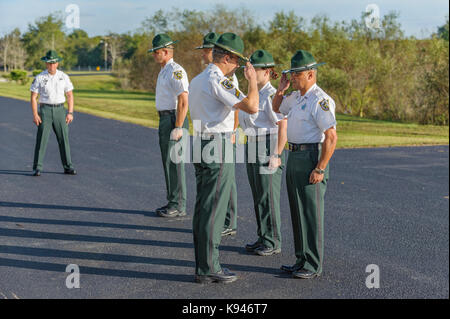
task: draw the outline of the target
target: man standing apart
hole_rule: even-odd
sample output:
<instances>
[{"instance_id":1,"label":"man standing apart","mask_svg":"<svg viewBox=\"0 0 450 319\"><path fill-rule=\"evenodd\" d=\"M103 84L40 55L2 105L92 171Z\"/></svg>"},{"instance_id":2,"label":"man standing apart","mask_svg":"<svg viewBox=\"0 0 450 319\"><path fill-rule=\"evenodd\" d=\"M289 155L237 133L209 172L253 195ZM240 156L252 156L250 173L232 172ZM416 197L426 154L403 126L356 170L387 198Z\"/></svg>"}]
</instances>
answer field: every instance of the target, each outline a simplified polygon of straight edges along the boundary
<instances>
[{"instance_id":1,"label":"man standing apart","mask_svg":"<svg viewBox=\"0 0 450 319\"><path fill-rule=\"evenodd\" d=\"M57 69L60 61L62 60L54 50L49 50L42 59L46 64L46 70L37 75L32 84L30 89L31 93L31 106L33 114L33 121L38 127L35 149L33 167L33 176L40 176L42 169L49 136L51 128L55 132L58 142L61 160L63 165L65 174L76 175L71 159L68 130L68 126L73 120L73 110L74 106L73 99L73 86L68 76L63 72ZM67 97L68 107L68 113L64 107L65 97ZM39 96L39 112L38 109L38 94Z\"/></svg>"},{"instance_id":2,"label":"man standing apart","mask_svg":"<svg viewBox=\"0 0 450 319\"><path fill-rule=\"evenodd\" d=\"M197 186L196 203L193 221L193 233L196 265L195 276L195 281L199 283L214 282L230 283L236 280L237 276L226 269L221 267L219 261L219 247L234 176L234 163L233 148L230 140L233 133L234 119L233 111L239 110L255 114L258 110L259 97L255 70L248 61L244 73L249 82L248 97L244 96L225 75L233 73L239 66L240 60L248 60L243 56L244 44L240 37L232 33L226 33L221 35L214 44L213 55L213 63L193 79L190 85L189 102L191 106L191 115L194 125L195 135L201 138L201 158L199 162L194 161ZM194 145L194 158L196 155L196 145Z\"/></svg>"},{"instance_id":3,"label":"man standing apart","mask_svg":"<svg viewBox=\"0 0 450 319\"><path fill-rule=\"evenodd\" d=\"M186 215L186 187L184 161L174 163L171 159L170 153L171 149L180 138L183 138L183 129L188 129L187 110L188 112L188 88L189 84L187 75L184 69L173 60L174 41L167 34L157 34L152 41L153 48L148 51L153 53L154 60L162 66L158 76L156 88L156 108L160 117L159 126L159 141L164 171L168 203L155 211L159 216L170 218Z\"/></svg>"},{"instance_id":4,"label":"man standing apart","mask_svg":"<svg viewBox=\"0 0 450 319\"><path fill-rule=\"evenodd\" d=\"M310 279L322 274L324 232L324 199L329 173L328 164L334 152L337 141L335 109L335 102L316 84L317 74L317 67L325 63L317 63L309 52L298 50L291 60L291 69L283 72L279 87L273 99L273 110L287 116L287 135L290 151L287 164L286 175L288 194L293 228L296 262L293 266L281 266L282 270L291 273L294 278ZM289 88L291 82L294 90L290 95L284 96L285 91ZM291 73L290 83L286 73Z\"/></svg>"},{"instance_id":5,"label":"man standing apart","mask_svg":"<svg viewBox=\"0 0 450 319\"><path fill-rule=\"evenodd\" d=\"M223 231L222 232L222 236L235 235L237 230L237 190L235 178L234 178L230 195L230 199L229 203ZM210 32L204 36L203 44L195 49L201 49L201 57L203 64L210 65L213 61L213 50L214 44L218 39L220 35L214 32ZM235 150L236 144L236 135L235 133L239 124L238 113L238 109L237 111L233 111L235 120L233 128L234 133L231 137L231 141ZM237 78L234 73L231 75L226 75L232 82L235 88L239 91L239 83Z\"/></svg>"}]
</instances>

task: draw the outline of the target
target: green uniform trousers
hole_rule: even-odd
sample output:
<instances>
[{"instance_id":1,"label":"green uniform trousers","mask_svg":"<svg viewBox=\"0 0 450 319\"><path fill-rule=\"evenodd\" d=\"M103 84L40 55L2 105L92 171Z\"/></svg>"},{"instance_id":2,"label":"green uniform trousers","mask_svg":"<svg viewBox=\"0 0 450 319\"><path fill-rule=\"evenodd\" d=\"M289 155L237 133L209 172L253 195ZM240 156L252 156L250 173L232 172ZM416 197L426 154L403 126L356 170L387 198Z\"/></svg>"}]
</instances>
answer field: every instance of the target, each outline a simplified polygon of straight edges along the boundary
<instances>
[{"instance_id":1,"label":"green uniform trousers","mask_svg":"<svg viewBox=\"0 0 450 319\"><path fill-rule=\"evenodd\" d=\"M186 211L186 188L185 173L184 160L176 164L171 160L170 153L171 148L178 142L176 141L170 140L170 134L175 127L176 117L176 113L164 114L160 116L159 127L159 142L163 166L166 185L168 208L175 208L181 211ZM183 128L188 129L189 125L187 116L183 124Z\"/></svg>"},{"instance_id":2,"label":"green uniform trousers","mask_svg":"<svg viewBox=\"0 0 450 319\"><path fill-rule=\"evenodd\" d=\"M324 197L326 190L329 173L328 165L325 171L323 181L317 184L309 184L309 178L311 173L317 165L320 155L320 151L316 150L306 150L304 151L289 152L286 173L287 188L292 220L296 260L296 265L300 266L307 270L320 274L322 270L324 244Z\"/></svg>"},{"instance_id":3,"label":"green uniform trousers","mask_svg":"<svg viewBox=\"0 0 450 319\"><path fill-rule=\"evenodd\" d=\"M41 117L42 123L38 126L33 165L33 170L42 170L43 166L43 162L45 155L51 128L55 132L59 148L61 159L64 169L73 169L70 152L69 137L68 126L66 123L66 118L67 112L63 105L57 107L53 107L41 104L39 108L39 116Z\"/></svg>"},{"instance_id":4,"label":"green uniform trousers","mask_svg":"<svg viewBox=\"0 0 450 319\"><path fill-rule=\"evenodd\" d=\"M233 176L233 182L230 194L230 196L228 208L225 221L224 230L229 229L237 230L237 190L235 176ZM237 143L233 144L233 147L234 157L236 153L236 144Z\"/></svg>"},{"instance_id":5,"label":"green uniform trousers","mask_svg":"<svg viewBox=\"0 0 450 319\"><path fill-rule=\"evenodd\" d=\"M201 149L203 155L206 153L216 156L217 161L207 162L203 156L200 163L194 163L197 189L195 208L193 219L193 233L196 267L196 274L203 275L219 272L221 268L219 261L219 247L221 240L221 233L223 229L230 198L234 176L235 167L233 153L233 147L229 138L219 137L213 140L201 140Z\"/></svg>"},{"instance_id":6,"label":"green uniform trousers","mask_svg":"<svg viewBox=\"0 0 450 319\"><path fill-rule=\"evenodd\" d=\"M246 142L246 165L248 178L252 193L256 218L258 241L267 247L276 249L281 248L280 194L281 190L282 174L284 168L285 158L284 151L281 156L281 166L271 173L268 171L269 159L271 153L270 146L270 139L267 137L265 141L251 142ZM276 138L272 138L272 150L276 145ZM256 155L249 154L249 150Z\"/></svg>"}]
</instances>

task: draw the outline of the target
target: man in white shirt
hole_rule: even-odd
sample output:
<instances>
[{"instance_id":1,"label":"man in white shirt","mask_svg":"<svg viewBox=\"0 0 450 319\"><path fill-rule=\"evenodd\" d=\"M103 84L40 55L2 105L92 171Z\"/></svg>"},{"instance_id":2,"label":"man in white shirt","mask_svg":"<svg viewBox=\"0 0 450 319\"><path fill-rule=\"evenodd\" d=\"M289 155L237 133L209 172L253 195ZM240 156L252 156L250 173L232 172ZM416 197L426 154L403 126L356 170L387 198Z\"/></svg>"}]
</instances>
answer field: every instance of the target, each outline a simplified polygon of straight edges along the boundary
<instances>
[{"instance_id":1,"label":"man in white shirt","mask_svg":"<svg viewBox=\"0 0 450 319\"><path fill-rule=\"evenodd\" d=\"M188 104L188 88L189 84L187 74L183 68L173 60L173 44L177 42L172 40L167 34L159 34L154 37L152 43L154 47L148 51L153 53L155 61L161 65L161 70L158 76L156 88L156 108L160 117L159 128L159 142L164 170L168 203L164 206L156 210L157 214L162 217L172 218L186 215L186 187L184 162L182 160L176 163L172 161L170 154L173 146L182 138L189 138L189 136L183 136L183 129L188 130L188 122L187 118Z\"/></svg>"},{"instance_id":2,"label":"man in white shirt","mask_svg":"<svg viewBox=\"0 0 450 319\"><path fill-rule=\"evenodd\" d=\"M65 174L76 175L71 159L68 130L68 126L73 120L73 86L67 74L57 69L59 63L62 59L55 50L50 50L41 60L46 62L46 70L37 75L33 81L30 89L31 93L31 106L33 114L33 122L38 126L35 149L33 167L33 176L40 176L43 166L43 161L45 154L51 128L55 132L58 142L61 160L63 165ZM68 112L63 108L67 96ZM39 111L38 108L38 95L39 97Z\"/></svg>"},{"instance_id":3,"label":"man in white shirt","mask_svg":"<svg viewBox=\"0 0 450 319\"><path fill-rule=\"evenodd\" d=\"M195 210L193 220L193 230L196 266L195 273L195 281L199 283L216 282L228 283L236 280L237 276L225 268L221 268L219 261L219 247L229 201L230 194L234 176L234 157L231 139L234 128L234 111L239 110L254 114L258 109L259 98L255 70L248 61L244 73L249 82L248 97L243 95L226 75L231 74L238 68L241 60L248 60L243 56L244 44L240 37L232 33L226 33L221 35L214 44L213 55L213 63L191 81L189 100L191 117L194 125L194 135L201 139L201 162L194 161L197 189ZM196 148L194 144L194 158Z\"/></svg>"},{"instance_id":4,"label":"man in white shirt","mask_svg":"<svg viewBox=\"0 0 450 319\"><path fill-rule=\"evenodd\" d=\"M235 178L232 184L232 189L230 195L230 199L229 203L223 231L222 232L222 236L231 236L236 235L237 227L237 190ZM204 36L203 44L195 49L201 50L201 58L203 64L210 65L213 61L213 52L214 44L218 39L220 35L214 32L210 32ZM227 76L232 82L235 88L239 90L239 83L237 78L234 72L231 76ZM233 111L235 120L234 127L234 133L239 125L238 115L239 111ZM234 145L234 149L236 146L236 134L231 135L231 141Z\"/></svg>"},{"instance_id":5,"label":"man in white shirt","mask_svg":"<svg viewBox=\"0 0 450 319\"><path fill-rule=\"evenodd\" d=\"M301 49L291 58L291 70L284 71L277 91L273 99L273 110L287 116L287 137L290 151L286 171L287 188L293 226L296 263L292 266L282 265L281 269L292 274L293 278L310 279L321 275L322 271L324 240L324 196L326 191L329 174L328 164L334 152L337 141L335 109L335 102L316 84L317 74L317 67L324 63L317 63L310 53ZM284 96L285 91L289 88L291 82L295 91L288 95ZM287 80L287 73L291 73L291 81Z\"/></svg>"}]
</instances>

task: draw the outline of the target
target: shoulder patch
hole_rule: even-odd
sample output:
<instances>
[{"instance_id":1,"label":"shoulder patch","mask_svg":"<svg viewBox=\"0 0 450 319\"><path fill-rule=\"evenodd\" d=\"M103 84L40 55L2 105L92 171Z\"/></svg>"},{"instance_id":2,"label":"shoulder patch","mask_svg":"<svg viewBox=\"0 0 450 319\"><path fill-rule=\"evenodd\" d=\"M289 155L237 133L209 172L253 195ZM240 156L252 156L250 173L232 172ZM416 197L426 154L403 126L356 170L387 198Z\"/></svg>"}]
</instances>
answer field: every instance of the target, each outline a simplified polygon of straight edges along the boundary
<instances>
[{"instance_id":1,"label":"shoulder patch","mask_svg":"<svg viewBox=\"0 0 450 319\"><path fill-rule=\"evenodd\" d=\"M319 100L319 104L324 111L329 111L329 100L324 98L324 100L323 98L320 102Z\"/></svg>"},{"instance_id":2,"label":"shoulder patch","mask_svg":"<svg viewBox=\"0 0 450 319\"><path fill-rule=\"evenodd\" d=\"M183 78L183 74L181 70L173 72L173 74L175 79L180 80Z\"/></svg>"},{"instance_id":3,"label":"shoulder patch","mask_svg":"<svg viewBox=\"0 0 450 319\"><path fill-rule=\"evenodd\" d=\"M36 79L35 77L32 83L33 86L36 82Z\"/></svg>"},{"instance_id":4,"label":"shoulder patch","mask_svg":"<svg viewBox=\"0 0 450 319\"><path fill-rule=\"evenodd\" d=\"M228 79L225 79L220 82L223 87L228 90L230 90L234 88L234 86L232 82Z\"/></svg>"}]
</instances>

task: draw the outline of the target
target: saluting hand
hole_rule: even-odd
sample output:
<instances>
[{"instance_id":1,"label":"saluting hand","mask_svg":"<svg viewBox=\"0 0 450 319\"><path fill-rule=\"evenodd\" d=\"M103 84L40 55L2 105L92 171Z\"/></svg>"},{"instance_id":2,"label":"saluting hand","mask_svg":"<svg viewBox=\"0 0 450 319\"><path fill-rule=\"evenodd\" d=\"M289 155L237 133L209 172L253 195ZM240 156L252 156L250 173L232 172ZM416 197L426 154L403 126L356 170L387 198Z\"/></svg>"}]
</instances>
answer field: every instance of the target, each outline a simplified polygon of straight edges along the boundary
<instances>
[{"instance_id":1,"label":"saluting hand","mask_svg":"<svg viewBox=\"0 0 450 319\"><path fill-rule=\"evenodd\" d=\"M248 81L255 80L256 82L256 72L253 66L250 62L247 62L246 65L245 69L244 67L244 73L245 77Z\"/></svg>"},{"instance_id":2,"label":"saluting hand","mask_svg":"<svg viewBox=\"0 0 450 319\"><path fill-rule=\"evenodd\" d=\"M280 91L284 93L289 87L290 86L290 82L288 78L286 73L283 73L280 81L278 91Z\"/></svg>"},{"instance_id":3,"label":"saluting hand","mask_svg":"<svg viewBox=\"0 0 450 319\"><path fill-rule=\"evenodd\" d=\"M41 117L37 114L35 114L34 117L33 121L38 127L42 122Z\"/></svg>"}]
</instances>

